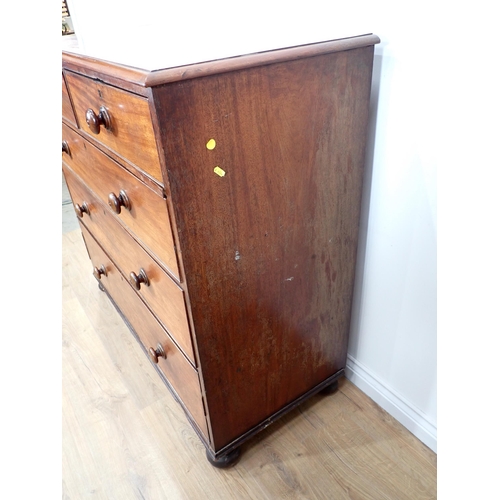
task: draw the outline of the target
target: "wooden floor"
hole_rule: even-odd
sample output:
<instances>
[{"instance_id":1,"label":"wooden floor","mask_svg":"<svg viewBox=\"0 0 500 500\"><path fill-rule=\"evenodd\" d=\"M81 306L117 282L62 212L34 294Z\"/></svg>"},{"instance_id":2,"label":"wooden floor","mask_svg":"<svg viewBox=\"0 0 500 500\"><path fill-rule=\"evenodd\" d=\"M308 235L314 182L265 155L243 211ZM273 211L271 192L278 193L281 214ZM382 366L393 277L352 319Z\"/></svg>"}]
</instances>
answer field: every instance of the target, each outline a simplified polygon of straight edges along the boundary
<instances>
[{"instance_id":1,"label":"wooden floor","mask_svg":"<svg viewBox=\"0 0 500 500\"><path fill-rule=\"evenodd\" d=\"M274 424L243 446L241 459L235 467L227 470L214 469L206 460L203 446L188 424L183 412L158 377L150 362L104 294L99 291L79 231L72 230L63 235L63 498L78 500L87 498L113 500L142 499L316 499L436 499L436 455L346 379L341 380L339 392L329 396L315 397Z\"/></svg>"}]
</instances>

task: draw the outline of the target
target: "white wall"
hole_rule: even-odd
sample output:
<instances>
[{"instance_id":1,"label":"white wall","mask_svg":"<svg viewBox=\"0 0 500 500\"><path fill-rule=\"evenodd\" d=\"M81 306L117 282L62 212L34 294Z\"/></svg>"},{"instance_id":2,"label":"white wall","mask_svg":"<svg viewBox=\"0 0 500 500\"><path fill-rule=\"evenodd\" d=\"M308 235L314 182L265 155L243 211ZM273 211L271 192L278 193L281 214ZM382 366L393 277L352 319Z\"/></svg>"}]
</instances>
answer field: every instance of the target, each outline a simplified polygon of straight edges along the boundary
<instances>
[{"instance_id":1,"label":"white wall","mask_svg":"<svg viewBox=\"0 0 500 500\"><path fill-rule=\"evenodd\" d=\"M426 51L410 28L403 33L381 27L377 33L383 41L376 49L372 95L372 113L365 188L361 237L351 335L348 354L348 377L425 443L435 451L437 446L437 318L436 191L436 166L435 121L436 91L428 82L430 53L419 54L419 50Z\"/></svg>"},{"instance_id":2,"label":"white wall","mask_svg":"<svg viewBox=\"0 0 500 500\"><path fill-rule=\"evenodd\" d=\"M383 40L376 48L372 98L372 107L359 260L347 374L349 378L430 447L436 451L436 377L437 369L436 346L436 167L439 131L434 119L438 98L433 72L441 64L439 48L435 44L439 16L429 16L439 8L429 0L413 5L392 0L350 2L311 0L305 3L254 1L242 8L230 1L190 2L185 6L156 0L137 1L128 11L119 0L68 0L77 33L89 49L111 42L127 44L134 35L143 36L152 27L164 27L156 36L157 45L167 51L179 51L186 47L207 46L211 44L219 50L238 51L253 47L258 50L372 32ZM149 9L156 14L149 16L144 13Z\"/></svg>"}]
</instances>

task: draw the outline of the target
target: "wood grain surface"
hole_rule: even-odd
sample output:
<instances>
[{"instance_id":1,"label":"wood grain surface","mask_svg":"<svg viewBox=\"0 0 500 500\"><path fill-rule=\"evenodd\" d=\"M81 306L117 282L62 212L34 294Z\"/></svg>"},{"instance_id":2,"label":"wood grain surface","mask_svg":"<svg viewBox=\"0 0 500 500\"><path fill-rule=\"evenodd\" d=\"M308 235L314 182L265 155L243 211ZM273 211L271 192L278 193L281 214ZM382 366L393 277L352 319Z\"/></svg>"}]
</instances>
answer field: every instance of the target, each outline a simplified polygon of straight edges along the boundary
<instances>
[{"instance_id":1,"label":"wood grain surface","mask_svg":"<svg viewBox=\"0 0 500 500\"><path fill-rule=\"evenodd\" d=\"M208 436L199 381L197 371L191 365L156 319L130 286L123 276L86 228L81 223L81 229L93 266L105 268L106 272L100 279L102 284L139 337L146 351L151 347L156 348L157 344L161 343L167 358L158 359L158 365L174 390L204 435Z\"/></svg>"},{"instance_id":2,"label":"wood grain surface","mask_svg":"<svg viewBox=\"0 0 500 500\"><path fill-rule=\"evenodd\" d=\"M68 92L68 90L64 79L64 75L62 75L62 118L67 121L71 124L76 127L77 126L76 119Z\"/></svg>"},{"instance_id":3,"label":"wood grain surface","mask_svg":"<svg viewBox=\"0 0 500 500\"><path fill-rule=\"evenodd\" d=\"M71 169L63 164L63 170L70 193L73 198L86 200L90 208L90 215L84 214L82 221L90 230L93 235L100 243L124 276L128 279L132 271L138 274L141 268L145 270L150 282L149 287L143 284L138 292L192 362L195 363L189 325L187 317L183 291L121 226L106 207L88 190ZM129 311L122 311L126 316Z\"/></svg>"},{"instance_id":4,"label":"wood grain surface","mask_svg":"<svg viewBox=\"0 0 500 500\"><path fill-rule=\"evenodd\" d=\"M345 366L358 235L366 127L368 116L373 46L164 85L153 89L164 150L168 159L168 175L185 273L216 451ZM205 147L211 138L217 145L212 149Z\"/></svg>"},{"instance_id":5,"label":"wood grain surface","mask_svg":"<svg viewBox=\"0 0 500 500\"><path fill-rule=\"evenodd\" d=\"M109 83L146 96L145 88L176 81L201 77L263 65L315 56L323 54L358 48L380 43L379 36L370 33L357 36L283 48L276 50L253 52L223 59L206 61L195 60L194 54L186 63L181 65L169 66L169 54L165 53L165 59L155 67L149 67L150 71L107 61L100 60L92 57L73 54L69 51L63 51L63 67Z\"/></svg>"},{"instance_id":6,"label":"wood grain surface","mask_svg":"<svg viewBox=\"0 0 500 500\"><path fill-rule=\"evenodd\" d=\"M205 448L189 424L183 411L167 389L105 294L99 290L89 268L89 261L80 230L63 235L62 262L62 402L62 499L94 498L99 500L174 499L190 500L246 498L259 500L292 499L317 499L430 500L436 498L436 455L347 380L341 380L339 392L326 397L316 396L246 443L240 460L234 468L226 470L215 469L205 460Z\"/></svg>"},{"instance_id":7,"label":"wood grain surface","mask_svg":"<svg viewBox=\"0 0 500 500\"><path fill-rule=\"evenodd\" d=\"M74 73L66 72L65 76L71 98L72 98L79 127L83 132L112 150L158 181L163 182L154 133L151 121L151 116L147 99ZM101 106L105 107L110 115L112 125L111 130L107 130L103 127L98 135L92 133L87 125L85 117L86 113L90 107L97 115Z\"/></svg>"},{"instance_id":8,"label":"wood grain surface","mask_svg":"<svg viewBox=\"0 0 500 500\"><path fill-rule=\"evenodd\" d=\"M156 256L173 275L178 279L179 273L170 222L165 200L150 189L133 175L108 157L69 127L62 124L62 138L67 141L71 152L71 156L64 154L63 159L94 193L98 195L103 204L107 206L109 193L114 193L116 197L123 188L131 203L131 210L122 209L120 214L115 217L144 244L152 254ZM110 217L116 216L109 210Z\"/></svg>"}]
</instances>

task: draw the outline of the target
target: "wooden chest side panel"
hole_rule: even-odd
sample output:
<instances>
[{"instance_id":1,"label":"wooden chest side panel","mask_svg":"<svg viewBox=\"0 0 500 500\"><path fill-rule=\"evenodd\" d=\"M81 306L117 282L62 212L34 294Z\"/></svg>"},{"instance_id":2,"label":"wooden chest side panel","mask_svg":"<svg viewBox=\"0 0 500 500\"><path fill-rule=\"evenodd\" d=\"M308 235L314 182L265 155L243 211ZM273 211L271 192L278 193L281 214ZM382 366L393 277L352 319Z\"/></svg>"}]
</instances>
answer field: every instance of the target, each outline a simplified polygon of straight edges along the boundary
<instances>
[{"instance_id":1,"label":"wooden chest side panel","mask_svg":"<svg viewBox=\"0 0 500 500\"><path fill-rule=\"evenodd\" d=\"M357 245L365 144L374 47L368 47L165 85L153 90L161 131L193 319L216 451L345 366ZM205 147L210 138L216 141L215 149Z\"/></svg>"}]
</instances>

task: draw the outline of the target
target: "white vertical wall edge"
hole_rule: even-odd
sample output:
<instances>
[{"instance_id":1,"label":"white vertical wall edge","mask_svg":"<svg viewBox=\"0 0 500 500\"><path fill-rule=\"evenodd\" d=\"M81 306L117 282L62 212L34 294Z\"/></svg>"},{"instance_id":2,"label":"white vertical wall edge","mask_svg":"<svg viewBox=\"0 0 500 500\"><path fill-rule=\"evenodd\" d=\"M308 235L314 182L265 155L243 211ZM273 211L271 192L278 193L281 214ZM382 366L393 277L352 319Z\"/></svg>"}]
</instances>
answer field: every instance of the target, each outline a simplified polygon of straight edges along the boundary
<instances>
[{"instance_id":1,"label":"white vertical wall edge","mask_svg":"<svg viewBox=\"0 0 500 500\"><path fill-rule=\"evenodd\" d=\"M355 385L386 411L397 420L421 441L437 454L437 426L426 415L395 391L390 388L377 378L378 377L349 354L348 353L345 373L346 377Z\"/></svg>"}]
</instances>

